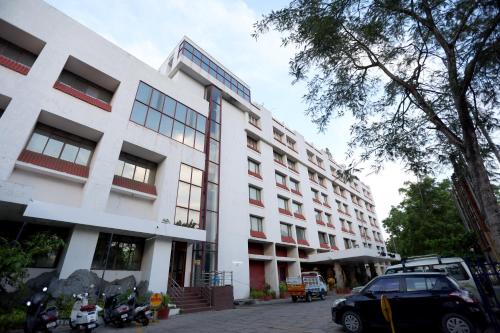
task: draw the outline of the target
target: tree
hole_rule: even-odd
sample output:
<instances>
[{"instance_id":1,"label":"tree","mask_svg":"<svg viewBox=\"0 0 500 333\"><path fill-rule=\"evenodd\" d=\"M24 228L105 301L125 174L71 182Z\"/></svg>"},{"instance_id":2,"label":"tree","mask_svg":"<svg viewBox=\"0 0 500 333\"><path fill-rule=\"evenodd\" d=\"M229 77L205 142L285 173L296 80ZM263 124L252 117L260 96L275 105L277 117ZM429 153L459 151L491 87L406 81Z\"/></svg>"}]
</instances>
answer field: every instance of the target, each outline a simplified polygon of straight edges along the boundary
<instances>
[{"instance_id":1,"label":"tree","mask_svg":"<svg viewBox=\"0 0 500 333\"><path fill-rule=\"evenodd\" d=\"M18 288L26 276L26 270L36 257L46 255L58 250L64 245L64 241L55 235L47 233L40 233L34 235L27 240L21 243L14 241L10 242L0 236L0 291L4 293L6 285L14 288Z\"/></svg>"},{"instance_id":2,"label":"tree","mask_svg":"<svg viewBox=\"0 0 500 333\"><path fill-rule=\"evenodd\" d=\"M498 128L498 79L500 72L500 2L493 0L341 0L332 1L311 0L294 0L286 8L272 12L255 24L255 37L272 28L283 33L283 45L294 44L298 50L290 62L290 71L296 80L308 80L308 92L304 97L309 105L307 112L322 131L333 117L340 116L349 110L356 120L351 129L350 153L361 147L361 160L373 160L377 169L383 161L401 160L409 170L421 175L451 166L455 173L469 178L483 216L493 231L497 252L500 253L500 209L492 187L489 172L495 171L500 156L492 135Z\"/></svg>"},{"instance_id":3,"label":"tree","mask_svg":"<svg viewBox=\"0 0 500 333\"><path fill-rule=\"evenodd\" d=\"M447 180L438 183L432 178L426 177L420 181L414 183L406 182L404 187L399 190L404 197L403 201L396 207L392 207L389 217L382 222L386 229L391 235L387 242L388 250L397 252L406 257L411 256L428 254L453 255L463 256L470 254L469 250L474 244L472 234L465 229L455 205L451 193L451 182Z\"/></svg>"}]
</instances>

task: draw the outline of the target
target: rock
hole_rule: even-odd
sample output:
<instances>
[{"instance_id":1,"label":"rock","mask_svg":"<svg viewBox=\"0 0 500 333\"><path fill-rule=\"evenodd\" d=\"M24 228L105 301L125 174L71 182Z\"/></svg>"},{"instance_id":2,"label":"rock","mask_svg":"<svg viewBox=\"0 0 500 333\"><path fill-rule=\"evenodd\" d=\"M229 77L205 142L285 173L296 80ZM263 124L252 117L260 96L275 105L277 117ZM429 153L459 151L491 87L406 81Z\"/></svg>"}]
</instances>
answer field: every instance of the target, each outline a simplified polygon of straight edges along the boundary
<instances>
[{"instance_id":1,"label":"rock","mask_svg":"<svg viewBox=\"0 0 500 333\"><path fill-rule=\"evenodd\" d=\"M55 280L51 282L48 291L53 297L57 298L61 296L68 296L85 292L89 292L89 294L94 294L98 290L102 280L98 277L96 273L90 271L85 269L81 269L74 272L66 279ZM93 289L90 288L91 285L95 285Z\"/></svg>"},{"instance_id":2,"label":"rock","mask_svg":"<svg viewBox=\"0 0 500 333\"><path fill-rule=\"evenodd\" d=\"M147 280L143 280L142 282L141 280L137 286L137 290L139 295L142 296L146 295L146 294L148 291L149 282Z\"/></svg>"},{"instance_id":3,"label":"rock","mask_svg":"<svg viewBox=\"0 0 500 333\"><path fill-rule=\"evenodd\" d=\"M122 279L118 279L111 282L104 287L104 292L108 295L122 294L132 290L136 285L136 281L134 276L131 275Z\"/></svg>"},{"instance_id":4,"label":"rock","mask_svg":"<svg viewBox=\"0 0 500 333\"><path fill-rule=\"evenodd\" d=\"M45 287L49 287L50 284L58 278L58 274L56 270L51 271L43 273L34 278L30 279L26 282L26 286L29 290L30 295L37 292L41 291Z\"/></svg>"}]
</instances>

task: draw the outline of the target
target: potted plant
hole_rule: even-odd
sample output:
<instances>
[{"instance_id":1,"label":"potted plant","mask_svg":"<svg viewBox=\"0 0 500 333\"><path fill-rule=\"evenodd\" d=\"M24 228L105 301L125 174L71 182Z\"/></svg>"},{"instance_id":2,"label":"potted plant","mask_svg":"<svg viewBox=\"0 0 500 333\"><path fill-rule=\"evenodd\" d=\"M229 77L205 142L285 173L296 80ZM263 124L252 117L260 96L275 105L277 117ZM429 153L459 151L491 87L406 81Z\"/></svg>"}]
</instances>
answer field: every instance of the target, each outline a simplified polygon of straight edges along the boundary
<instances>
[{"instance_id":1,"label":"potted plant","mask_svg":"<svg viewBox=\"0 0 500 333\"><path fill-rule=\"evenodd\" d=\"M169 310L170 297L167 295L162 294L162 302L158 310L157 315L158 319L168 319L170 308Z\"/></svg>"},{"instance_id":2,"label":"potted plant","mask_svg":"<svg viewBox=\"0 0 500 333\"><path fill-rule=\"evenodd\" d=\"M271 300L273 298L272 295L271 287L270 285L266 283L264 289L264 295L263 299L267 301L267 300Z\"/></svg>"},{"instance_id":3,"label":"potted plant","mask_svg":"<svg viewBox=\"0 0 500 333\"><path fill-rule=\"evenodd\" d=\"M285 282L283 280L281 283L280 281L279 288L280 294L280 298L286 298L288 297L287 290L287 286Z\"/></svg>"}]
</instances>

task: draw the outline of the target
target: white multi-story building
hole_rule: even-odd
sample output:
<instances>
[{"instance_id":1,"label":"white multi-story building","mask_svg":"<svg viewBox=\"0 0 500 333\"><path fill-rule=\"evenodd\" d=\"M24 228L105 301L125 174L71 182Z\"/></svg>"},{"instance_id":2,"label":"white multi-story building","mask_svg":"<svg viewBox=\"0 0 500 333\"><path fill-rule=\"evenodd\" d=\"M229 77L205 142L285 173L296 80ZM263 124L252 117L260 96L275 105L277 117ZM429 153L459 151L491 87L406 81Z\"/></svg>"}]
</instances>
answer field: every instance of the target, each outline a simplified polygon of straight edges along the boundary
<instances>
[{"instance_id":1,"label":"white multi-story building","mask_svg":"<svg viewBox=\"0 0 500 333\"><path fill-rule=\"evenodd\" d=\"M147 280L152 291L167 291L170 278L182 286L191 286L203 272L232 271L235 299L248 297L250 288L262 289L267 283L275 292L285 276L298 275L303 270L319 270L326 278L334 275L340 287L379 273L392 258L388 257L369 187L358 180L347 183L336 175L341 168L327 151L317 149L300 135L275 119L267 109L252 103L249 86L186 36L157 71L44 2L32 0L4 0L0 5L0 237L22 241L39 232L54 233L65 240L64 248L48 256L38 258L29 272L31 277L55 269L63 279L78 269L89 269L111 280L133 274L138 281Z\"/></svg>"}]
</instances>

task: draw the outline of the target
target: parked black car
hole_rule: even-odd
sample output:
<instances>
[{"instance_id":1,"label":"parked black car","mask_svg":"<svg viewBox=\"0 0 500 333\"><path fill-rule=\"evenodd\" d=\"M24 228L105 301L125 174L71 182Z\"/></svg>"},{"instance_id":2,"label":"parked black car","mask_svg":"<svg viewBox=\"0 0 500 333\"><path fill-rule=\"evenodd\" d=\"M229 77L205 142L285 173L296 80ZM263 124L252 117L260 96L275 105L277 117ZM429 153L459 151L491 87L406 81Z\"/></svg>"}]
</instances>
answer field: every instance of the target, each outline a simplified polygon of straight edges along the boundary
<instances>
[{"instance_id":1,"label":"parked black car","mask_svg":"<svg viewBox=\"0 0 500 333\"><path fill-rule=\"evenodd\" d=\"M354 333L368 332L370 327L389 327L382 313L381 306L381 296L385 295L388 299L391 306L396 331L419 327L438 328L447 333L474 333L483 329L486 325L486 318L478 300L467 291L461 288L455 280L444 273L403 273L377 277L371 281L357 294L341 299L337 299L332 306L332 317L333 321L344 326L347 332Z\"/></svg>"}]
</instances>

